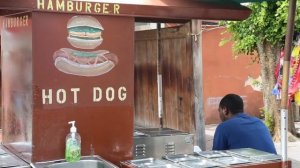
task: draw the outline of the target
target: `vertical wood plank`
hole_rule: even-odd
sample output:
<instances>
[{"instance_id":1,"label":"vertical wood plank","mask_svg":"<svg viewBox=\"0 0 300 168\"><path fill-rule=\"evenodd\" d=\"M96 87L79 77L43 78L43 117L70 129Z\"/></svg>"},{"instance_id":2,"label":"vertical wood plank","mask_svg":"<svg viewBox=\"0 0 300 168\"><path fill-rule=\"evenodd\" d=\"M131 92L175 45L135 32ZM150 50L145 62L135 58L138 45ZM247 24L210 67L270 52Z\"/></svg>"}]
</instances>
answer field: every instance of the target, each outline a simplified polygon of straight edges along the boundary
<instances>
[{"instance_id":1,"label":"vertical wood plank","mask_svg":"<svg viewBox=\"0 0 300 168\"><path fill-rule=\"evenodd\" d=\"M203 100L203 76L202 69L203 71L202 58L202 45L201 20L192 20L191 25L192 34L194 38L192 39L193 57L194 78L195 108L195 114L196 134L196 144L199 145L202 150L206 150L205 133L204 113Z\"/></svg>"}]
</instances>

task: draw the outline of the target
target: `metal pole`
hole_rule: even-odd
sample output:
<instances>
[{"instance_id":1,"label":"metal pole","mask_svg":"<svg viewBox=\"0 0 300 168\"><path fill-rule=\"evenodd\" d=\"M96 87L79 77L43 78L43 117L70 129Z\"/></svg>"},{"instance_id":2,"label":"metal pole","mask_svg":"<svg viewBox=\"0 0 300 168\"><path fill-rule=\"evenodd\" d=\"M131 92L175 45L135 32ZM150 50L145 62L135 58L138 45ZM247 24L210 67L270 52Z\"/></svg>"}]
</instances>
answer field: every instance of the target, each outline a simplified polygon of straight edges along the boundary
<instances>
[{"instance_id":1,"label":"metal pole","mask_svg":"<svg viewBox=\"0 0 300 168\"><path fill-rule=\"evenodd\" d=\"M289 6L288 19L286 36L285 41L285 50L284 48L285 54L284 58L283 73L282 92L281 107L281 111L280 109L281 115L281 145L282 159L284 162L287 161L287 134L288 112L288 89L289 75L290 63L291 51L292 41L294 30L294 24L296 5L296 0L290 0L289 2ZM287 164L283 164L283 167L287 167Z\"/></svg>"},{"instance_id":2,"label":"metal pole","mask_svg":"<svg viewBox=\"0 0 300 168\"><path fill-rule=\"evenodd\" d=\"M163 122L163 96L162 87L163 89L162 82L162 65L161 48L161 23L157 23L157 37L158 41L157 43L158 47L157 60L157 77L158 95L158 115L160 122L160 127L162 128L164 127Z\"/></svg>"}]
</instances>

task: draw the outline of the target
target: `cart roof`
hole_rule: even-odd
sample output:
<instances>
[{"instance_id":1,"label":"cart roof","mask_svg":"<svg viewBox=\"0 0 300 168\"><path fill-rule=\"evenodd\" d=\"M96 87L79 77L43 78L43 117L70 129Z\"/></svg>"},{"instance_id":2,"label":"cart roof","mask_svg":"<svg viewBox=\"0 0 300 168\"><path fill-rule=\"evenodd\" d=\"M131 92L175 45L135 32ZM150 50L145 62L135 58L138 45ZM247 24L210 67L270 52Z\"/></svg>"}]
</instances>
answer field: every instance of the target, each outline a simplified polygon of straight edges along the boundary
<instances>
[{"instance_id":1,"label":"cart roof","mask_svg":"<svg viewBox=\"0 0 300 168\"><path fill-rule=\"evenodd\" d=\"M50 12L73 13L108 15L112 15L129 16L137 18L139 20L164 20L183 20L198 19L221 20L242 20L250 16L251 10L244 6L240 5L240 2L257 1L257 0L205 0L0 0L0 15L4 15L16 12L17 11L45 11ZM116 11L113 9L119 9Z\"/></svg>"}]
</instances>

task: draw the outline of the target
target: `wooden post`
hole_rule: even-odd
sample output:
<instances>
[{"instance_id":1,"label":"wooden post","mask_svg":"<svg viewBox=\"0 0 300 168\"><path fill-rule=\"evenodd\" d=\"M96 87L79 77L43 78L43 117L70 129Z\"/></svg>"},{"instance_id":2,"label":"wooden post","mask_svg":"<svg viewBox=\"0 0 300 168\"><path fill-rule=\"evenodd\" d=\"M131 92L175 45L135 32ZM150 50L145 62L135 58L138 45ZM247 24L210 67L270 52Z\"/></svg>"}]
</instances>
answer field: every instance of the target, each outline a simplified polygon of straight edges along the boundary
<instances>
[{"instance_id":1,"label":"wooden post","mask_svg":"<svg viewBox=\"0 0 300 168\"><path fill-rule=\"evenodd\" d=\"M204 117L204 108L203 103L204 105L203 94L203 76L202 55L202 36L201 29L202 25L201 20L192 20L191 23L191 28L192 41L193 63L194 80L195 106L195 113L196 137L195 142L196 140L196 145L198 145L202 150L206 150L205 126Z\"/></svg>"}]
</instances>

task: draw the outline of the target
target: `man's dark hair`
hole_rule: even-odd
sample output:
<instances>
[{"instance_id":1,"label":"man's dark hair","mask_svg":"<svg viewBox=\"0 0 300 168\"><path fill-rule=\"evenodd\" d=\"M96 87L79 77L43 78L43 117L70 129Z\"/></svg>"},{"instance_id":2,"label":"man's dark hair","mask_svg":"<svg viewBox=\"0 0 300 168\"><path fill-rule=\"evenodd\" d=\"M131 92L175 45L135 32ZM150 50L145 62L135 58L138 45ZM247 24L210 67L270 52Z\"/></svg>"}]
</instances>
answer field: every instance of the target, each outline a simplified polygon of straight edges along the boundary
<instances>
[{"instance_id":1,"label":"man's dark hair","mask_svg":"<svg viewBox=\"0 0 300 168\"><path fill-rule=\"evenodd\" d=\"M226 107L232 114L236 114L244 111L244 106L243 101L241 97L235 94L226 94L228 95L224 96L220 102L219 107L223 108Z\"/></svg>"}]
</instances>

